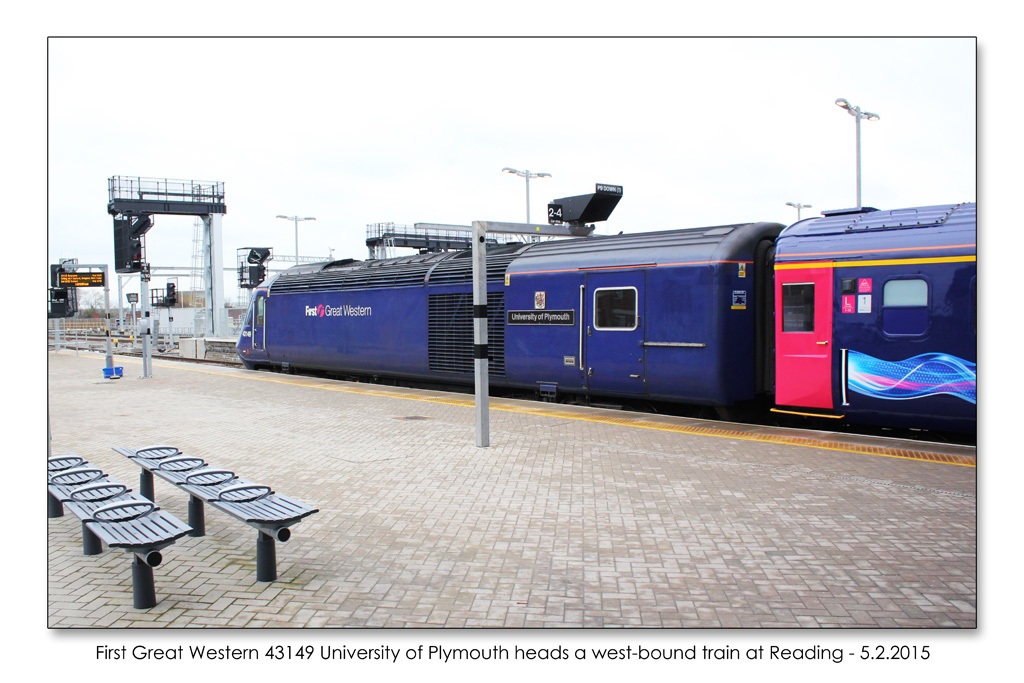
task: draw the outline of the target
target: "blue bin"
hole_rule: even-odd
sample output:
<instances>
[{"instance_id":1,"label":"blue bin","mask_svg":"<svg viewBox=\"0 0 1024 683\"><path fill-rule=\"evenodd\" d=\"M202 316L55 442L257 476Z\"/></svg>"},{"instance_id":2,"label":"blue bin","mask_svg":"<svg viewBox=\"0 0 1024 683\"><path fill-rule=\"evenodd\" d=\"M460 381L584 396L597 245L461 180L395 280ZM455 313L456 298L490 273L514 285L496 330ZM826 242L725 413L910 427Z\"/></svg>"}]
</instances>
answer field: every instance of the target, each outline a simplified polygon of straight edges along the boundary
<instances>
[{"instance_id":1,"label":"blue bin","mask_svg":"<svg viewBox=\"0 0 1024 683\"><path fill-rule=\"evenodd\" d=\"M117 379L123 377L123 367L107 367L103 369L104 378L108 379Z\"/></svg>"}]
</instances>

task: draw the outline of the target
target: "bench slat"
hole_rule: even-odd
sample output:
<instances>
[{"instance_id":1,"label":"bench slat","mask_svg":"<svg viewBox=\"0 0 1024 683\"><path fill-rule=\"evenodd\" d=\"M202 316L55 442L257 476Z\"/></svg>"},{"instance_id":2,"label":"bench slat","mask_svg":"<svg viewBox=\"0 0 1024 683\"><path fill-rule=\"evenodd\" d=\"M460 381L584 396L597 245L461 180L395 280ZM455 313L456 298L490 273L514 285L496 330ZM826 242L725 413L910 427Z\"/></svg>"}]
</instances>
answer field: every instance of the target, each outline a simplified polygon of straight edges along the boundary
<instances>
[{"instance_id":1,"label":"bench slat","mask_svg":"<svg viewBox=\"0 0 1024 683\"><path fill-rule=\"evenodd\" d=\"M155 548L168 545L191 531L191 527L185 524L165 511L157 510L137 519L126 522L87 522L87 526L110 547L127 548Z\"/></svg>"},{"instance_id":2,"label":"bench slat","mask_svg":"<svg viewBox=\"0 0 1024 683\"><path fill-rule=\"evenodd\" d=\"M211 501L212 505L248 523L292 523L319 511L315 508L278 494L274 494L256 501L245 502Z\"/></svg>"},{"instance_id":3,"label":"bench slat","mask_svg":"<svg viewBox=\"0 0 1024 683\"><path fill-rule=\"evenodd\" d=\"M85 466L89 465L84 458L73 453L69 453L63 455L50 457L48 460L48 473L53 473L76 467Z\"/></svg>"}]
</instances>

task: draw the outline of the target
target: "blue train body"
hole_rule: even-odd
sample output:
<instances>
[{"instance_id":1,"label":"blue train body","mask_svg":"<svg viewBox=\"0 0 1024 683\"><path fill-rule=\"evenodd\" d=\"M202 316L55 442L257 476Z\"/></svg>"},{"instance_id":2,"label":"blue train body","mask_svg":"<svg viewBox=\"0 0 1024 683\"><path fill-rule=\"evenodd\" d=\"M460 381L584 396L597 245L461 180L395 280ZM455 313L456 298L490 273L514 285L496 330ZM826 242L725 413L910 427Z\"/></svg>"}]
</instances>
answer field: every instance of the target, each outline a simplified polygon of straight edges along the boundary
<instances>
[{"instance_id":1,"label":"blue train body","mask_svg":"<svg viewBox=\"0 0 1024 683\"><path fill-rule=\"evenodd\" d=\"M974 204L890 212L829 215L791 225L756 223L492 247L487 257L490 385L553 395L605 396L726 407L774 395L778 405L861 422L974 430L973 371L976 362ZM236 349L247 368L272 367L456 384L473 382L471 262L467 251L372 261L340 261L292 268L256 291ZM915 362L928 365L930 374L949 375L958 388L925 388L922 374L902 379ZM892 224L913 210L921 226ZM871 292L848 292L851 287L870 287ZM922 307L922 279L927 290Z\"/></svg>"},{"instance_id":2,"label":"blue train body","mask_svg":"<svg viewBox=\"0 0 1024 683\"><path fill-rule=\"evenodd\" d=\"M855 422L973 432L976 424L977 303L976 204L960 204L860 213L837 212L791 225L778 237L775 263L776 315L776 402L830 412Z\"/></svg>"}]
</instances>

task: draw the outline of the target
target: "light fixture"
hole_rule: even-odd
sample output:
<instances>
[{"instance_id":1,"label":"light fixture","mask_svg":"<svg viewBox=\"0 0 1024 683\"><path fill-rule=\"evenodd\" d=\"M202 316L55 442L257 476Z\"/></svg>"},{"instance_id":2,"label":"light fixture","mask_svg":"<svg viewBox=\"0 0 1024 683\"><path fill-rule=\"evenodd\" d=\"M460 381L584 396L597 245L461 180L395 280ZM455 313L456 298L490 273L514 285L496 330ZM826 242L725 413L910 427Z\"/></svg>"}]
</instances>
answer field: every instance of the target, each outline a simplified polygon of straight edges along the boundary
<instances>
[{"instance_id":1,"label":"light fixture","mask_svg":"<svg viewBox=\"0 0 1024 683\"><path fill-rule=\"evenodd\" d=\"M534 173L527 170L522 171L508 167L504 167L501 171L526 178L526 223L530 224L530 207L529 184L530 178L536 178L551 177L551 174L543 172Z\"/></svg>"},{"instance_id":2,"label":"light fixture","mask_svg":"<svg viewBox=\"0 0 1024 683\"><path fill-rule=\"evenodd\" d=\"M277 215L276 218L290 220L294 221L295 229L295 260L296 266L299 262L298 233L298 222L303 221L313 221L317 219L314 217L301 217L295 216Z\"/></svg>"},{"instance_id":3,"label":"light fixture","mask_svg":"<svg viewBox=\"0 0 1024 683\"><path fill-rule=\"evenodd\" d=\"M861 145L860 122L862 118L871 121L875 121L880 119L879 115L869 112L864 112L857 106L852 105L844 98L839 98L835 100L835 104L841 108L845 109L849 114L855 118L856 128L856 205L858 209L862 206L861 193Z\"/></svg>"}]
</instances>

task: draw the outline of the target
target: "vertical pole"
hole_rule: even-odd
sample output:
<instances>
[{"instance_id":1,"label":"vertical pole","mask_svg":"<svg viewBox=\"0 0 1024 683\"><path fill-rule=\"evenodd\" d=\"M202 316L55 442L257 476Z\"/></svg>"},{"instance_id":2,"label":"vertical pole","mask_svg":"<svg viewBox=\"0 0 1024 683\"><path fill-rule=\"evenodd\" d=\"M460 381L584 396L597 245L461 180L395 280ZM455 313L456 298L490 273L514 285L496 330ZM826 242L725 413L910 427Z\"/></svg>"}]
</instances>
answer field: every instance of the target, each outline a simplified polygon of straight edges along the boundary
<instances>
[{"instance_id":1,"label":"vertical pole","mask_svg":"<svg viewBox=\"0 0 1024 683\"><path fill-rule=\"evenodd\" d=\"M212 216L208 214L201 217L203 225L203 275L205 319L205 328L201 336L206 337L213 336L213 329L215 324L213 320L213 297L212 286L214 269L211 250L212 230L211 220Z\"/></svg>"},{"instance_id":2,"label":"vertical pole","mask_svg":"<svg viewBox=\"0 0 1024 683\"><path fill-rule=\"evenodd\" d=\"M188 523L193 529L188 535L192 537L201 537L205 536L205 513L204 504L202 500L191 494L188 505Z\"/></svg>"},{"instance_id":3,"label":"vertical pole","mask_svg":"<svg viewBox=\"0 0 1024 683\"><path fill-rule=\"evenodd\" d=\"M82 526L83 554L88 556L101 554L102 550L102 543L99 537L92 532L88 527L88 522L83 520L81 526Z\"/></svg>"},{"instance_id":4,"label":"vertical pole","mask_svg":"<svg viewBox=\"0 0 1024 683\"><path fill-rule=\"evenodd\" d=\"M264 582L271 582L277 580L276 555L276 540L270 535L258 530L257 535L257 581Z\"/></svg>"},{"instance_id":5,"label":"vertical pole","mask_svg":"<svg viewBox=\"0 0 1024 683\"><path fill-rule=\"evenodd\" d=\"M299 263L299 258L298 235L298 217L296 216L294 217L295 237L295 262L297 266Z\"/></svg>"},{"instance_id":6,"label":"vertical pole","mask_svg":"<svg viewBox=\"0 0 1024 683\"><path fill-rule=\"evenodd\" d=\"M122 276L118 274L118 292L117 296L118 306L118 328L122 331L125 325L124 320L124 313L123 304L124 298L123 291Z\"/></svg>"},{"instance_id":7,"label":"vertical pole","mask_svg":"<svg viewBox=\"0 0 1024 683\"><path fill-rule=\"evenodd\" d=\"M167 327L169 339L169 343L170 351L173 352L176 347L174 338L173 323L173 318L172 313L173 307L168 307L168 322Z\"/></svg>"},{"instance_id":8,"label":"vertical pole","mask_svg":"<svg viewBox=\"0 0 1024 683\"><path fill-rule=\"evenodd\" d=\"M134 555L132 566L133 586L133 606L137 609L147 609L153 607L157 604L155 592L155 581L152 567L144 561L138 555Z\"/></svg>"},{"instance_id":9,"label":"vertical pole","mask_svg":"<svg viewBox=\"0 0 1024 683\"><path fill-rule=\"evenodd\" d=\"M204 258L203 269L207 318L205 337L214 337L226 335L226 312L224 306L223 267L221 236L221 214L208 214L203 216L203 248Z\"/></svg>"},{"instance_id":10,"label":"vertical pole","mask_svg":"<svg viewBox=\"0 0 1024 683\"><path fill-rule=\"evenodd\" d=\"M152 502L155 503L154 482L154 475L148 470L144 468L140 468L140 495Z\"/></svg>"},{"instance_id":11,"label":"vertical pole","mask_svg":"<svg viewBox=\"0 0 1024 683\"><path fill-rule=\"evenodd\" d=\"M526 188L526 223L529 224L530 222L530 195L529 188L530 172L525 170Z\"/></svg>"},{"instance_id":12,"label":"vertical pole","mask_svg":"<svg viewBox=\"0 0 1024 683\"><path fill-rule=\"evenodd\" d=\"M111 349L111 283L105 276L109 274L104 264L103 269L103 331L106 335L106 367L110 368L114 368L114 353Z\"/></svg>"},{"instance_id":13,"label":"vertical pole","mask_svg":"<svg viewBox=\"0 0 1024 683\"><path fill-rule=\"evenodd\" d=\"M150 324L151 320L149 285L148 275L144 272L141 278L140 294L142 317L140 334L142 338L143 372L143 378L147 379L152 377L150 338Z\"/></svg>"},{"instance_id":14,"label":"vertical pole","mask_svg":"<svg viewBox=\"0 0 1024 683\"><path fill-rule=\"evenodd\" d=\"M861 137L860 124L861 118L859 108L854 113L856 125L856 207L860 209L862 205L861 182Z\"/></svg>"},{"instance_id":15,"label":"vertical pole","mask_svg":"<svg viewBox=\"0 0 1024 683\"><path fill-rule=\"evenodd\" d=\"M47 494L47 518L58 518L63 516L63 505L60 500L56 498L53 494L48 491Z\"/></svg>"},{"instance_id":16,"label":"vertical pole","mask_svg":"<svg viewBox=\"0 0 1024 683\"><path fill-rule=\"evenodd\" d=\"M487 319L486 241L486 230L481 222L473 221L472 256L474 355L476 426L476 446L481 447L489 447L489 393Z\"/></svg>"}]
</instances>

